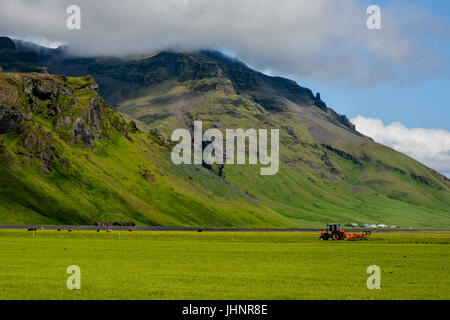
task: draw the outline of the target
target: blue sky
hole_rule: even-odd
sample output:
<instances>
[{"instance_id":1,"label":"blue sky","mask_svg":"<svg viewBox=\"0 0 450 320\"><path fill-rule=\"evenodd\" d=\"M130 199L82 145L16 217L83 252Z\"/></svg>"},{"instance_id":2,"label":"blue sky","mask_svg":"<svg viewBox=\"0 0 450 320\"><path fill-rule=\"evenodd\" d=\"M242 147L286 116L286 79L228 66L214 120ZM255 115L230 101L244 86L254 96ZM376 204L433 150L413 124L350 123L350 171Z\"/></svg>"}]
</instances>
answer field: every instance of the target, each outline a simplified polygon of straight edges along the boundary
<instances>
[{"instance_id":1,"label":"blue sky","mask_svg":"<svg viewBox=\"0 0 450 320\"><path fill-rule=\"evenodd\" d=\"M373 87L359 88L350 88L343 86L338 86L334 83L328 85L297 78L299 84L320 92L323 100L338 112L345 114L350 118L362 115L368 117L381 119L384 123L400 122L409 128L415 128L444 129L450 131L450 70L448 69L433 77L424 79L418 83L400 86L386 85L377 85ZM433 16L450 22L450 0L409 0L408 4L414 3L418 6L431 12ZM374 0L369 3L379 4L383 11L384 6L396 1L385 1ZM450 42L446 42L442 49L447 51L447 59L450 60Z\"/></svg>"},{"instance_id":2,"label":"blue sky","mask_svg":"<svg viewBox=\"0 0 450 320\"><path fill-rule=\"evenodd\" d=\"M409 128L421 127L422 128L450 130L450 76L448 72L433 79L428 79L416 84L407 85L400 87L379 85L375 87L367 88L352 88L338 87L331 85L326 85L301 79L297 79L299 84L310 88L314 91L320 92L322 98L328 105L339 113L346 114L350 119L360 115L368 117L381 119L385 123L400 122Z\"/></svg>"}]
</instances>

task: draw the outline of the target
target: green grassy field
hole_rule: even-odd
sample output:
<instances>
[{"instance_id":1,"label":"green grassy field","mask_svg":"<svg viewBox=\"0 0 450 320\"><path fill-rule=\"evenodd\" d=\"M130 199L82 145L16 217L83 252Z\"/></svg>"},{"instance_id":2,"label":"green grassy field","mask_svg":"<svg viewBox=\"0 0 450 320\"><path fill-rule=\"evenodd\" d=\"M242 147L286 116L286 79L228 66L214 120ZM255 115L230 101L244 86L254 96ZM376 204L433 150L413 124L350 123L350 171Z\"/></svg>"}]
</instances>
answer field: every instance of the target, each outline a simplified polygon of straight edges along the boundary
<instances>
[{"instance_id":1,"label":"green grassy field","mask_svg":"<svg viewBox=\"0 0 450 320\"><path fill-rule=\"evenodd\" d=\"M80 231L70 232L44 231L30 232L19 230L0 230L0 299L450 299L450 233L398 234L373 234L368 241L354 242L320 242L316 233L291 233L129 232L107 232ZM381 269L382 290L368 290L366 286L367 275L366 270L369 265L378 265ZM81 290L68 290L66 286L67 275L66 268L70 265L78 265L81 269Z\"/></svg>"}]
</instances>

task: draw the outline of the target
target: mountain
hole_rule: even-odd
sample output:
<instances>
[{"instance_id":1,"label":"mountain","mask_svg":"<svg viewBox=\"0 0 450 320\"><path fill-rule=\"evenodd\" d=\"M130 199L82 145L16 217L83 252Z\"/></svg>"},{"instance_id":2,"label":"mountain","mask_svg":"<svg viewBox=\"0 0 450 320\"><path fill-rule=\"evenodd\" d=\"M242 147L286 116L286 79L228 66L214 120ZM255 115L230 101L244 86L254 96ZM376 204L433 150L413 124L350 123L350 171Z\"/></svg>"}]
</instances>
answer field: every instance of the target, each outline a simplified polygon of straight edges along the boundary
<instances>
[{"instance_id":1,"label":"mountain","mask_svg":"<svg viewBox=\"0 0 450 320\"><path fill-rule=\"evenodd\" d=\"M0 71L11 72L47 72L46 68L42 66L39 62L39 57L38 53L32 50L27 49L23 50L17 46L15 42L9 38L5 37L0 37Z\"/></svg>"},{"instance_id":2,"label":"mountain","mask_svg":"<svg viewBox=\"0 0 450 320\"><path fill-rule=\"evenodd\" d=\"M302 227L317 227L329 222L345 222L398 224L403 227L450 228L450 182L447 178L404 155L377 143L356 131L352 123L343 115L339 115L325 104L319 95L289 79L268 76L252 69L241 62L214 51L203 51L190 53L176 52L162 52L149 55L123 58L99 57L78 57L68 55L64 48L45 50L34 48L39 64L51 73L82 77L89 74L98 82L100 96L128 121L133 120L140 130L158 138L163 145L170 145L169 136L175 128L186 128L192 131L194 120L202 120L204 128L232 128L271 128L280 129L280 170L276 176L263 176L259 175L259 165L228 165L197 168L234 190L238 190L258 205L264 213L276 214L278 220ZM192 170L191 166L178 167L168 163L173 170ZM234 227L244 225L246 218L233 222ZM205 191L211 186L203 185Z\"/></svg>"},{"instance_id":3,"label":"mountain","mask_svg":"<svg viewBox=\"0 0 450 320\"><path fill-rule=\"evenodd\" d=\"M293 223L204 168L191 166L177 167L171 163L169 148L157 135L139 131L132 122L128 123L116 112L106 105L97 92L98 86L90 76L79 78L41 74L13 73L0 73L0 224L92 224L96 221L134 221L142 225L185 226L202 226L293 227Z\"/></svg>"}]
</instances>

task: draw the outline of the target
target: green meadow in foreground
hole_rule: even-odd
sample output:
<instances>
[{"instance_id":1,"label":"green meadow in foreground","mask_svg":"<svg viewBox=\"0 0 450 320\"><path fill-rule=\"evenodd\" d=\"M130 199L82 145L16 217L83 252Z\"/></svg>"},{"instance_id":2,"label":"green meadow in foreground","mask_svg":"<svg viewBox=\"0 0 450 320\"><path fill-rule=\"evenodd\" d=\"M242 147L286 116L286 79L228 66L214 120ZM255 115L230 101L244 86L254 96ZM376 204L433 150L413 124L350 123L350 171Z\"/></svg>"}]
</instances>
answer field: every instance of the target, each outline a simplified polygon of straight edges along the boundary
<instances>
[{"instance_id":1,"label":"green meadow in foreground","mask_svg":"<svg viewBox=\"0 0 450 320\"><path fill-rule=\"evenodd\" d=\"M316 233L167 232L107 232L82 231L68 232L46 231L29 232L21 230L0 230L0 299L450 299L450 233L416 233L373 234L368 241L354 242L320 242ZM66 286L67 275L66 270L69 265L78 265L81 269L81 290L68 290ZM381 290L368 290L366 286L368 275L366 271L369 265L378 265L381 269Z\"/></svg>"}]
</instances>

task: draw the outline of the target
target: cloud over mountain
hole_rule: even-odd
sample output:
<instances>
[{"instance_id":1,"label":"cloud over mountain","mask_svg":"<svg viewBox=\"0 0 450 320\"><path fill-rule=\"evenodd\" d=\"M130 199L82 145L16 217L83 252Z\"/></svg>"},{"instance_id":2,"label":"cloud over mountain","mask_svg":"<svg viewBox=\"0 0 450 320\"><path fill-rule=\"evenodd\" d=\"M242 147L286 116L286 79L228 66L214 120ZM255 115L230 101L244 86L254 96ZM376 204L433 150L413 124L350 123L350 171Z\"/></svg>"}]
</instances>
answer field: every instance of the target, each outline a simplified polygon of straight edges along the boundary
<instances>
[{"instance_id":1,"label":"cloud over mountain","mask_svg":"<svg viewBox=\"0 0 450 320\"><path fill-rule=\"evenodd\" d=\"M45 43L59 41L69 44L76 52L86 54L134 54L160 50L172 47L190 50L209 48L231 51L251 65L261 70L271 70L275 73L305 78L322 82L341 82L358 86L365 86L383 83L406 83L428 77L446 68L448 62L438 43L450 39L450 29L448 25L435 19L427 11L404 4L390 5L382 8L382 30L369 31L366 26L367 4L354 0L341 1L329 0L290 0L272 1L250 0L153 0L149 1L135 0L121 1L113 0L77 0L82 12L82 30L66 30L66 9L74 1L60 0L28 1L24 0L2 0L2 9L0 13L0 30L6 35Z\"/></svg>"},{"instance_id":2,"label":"cloud over mountain","mask_svg":"<svg viewBox=\"0 0 450 320\"><path fill-rule=\"evenodd\" d=\"M442 129L429 129L417 128L409 129L399 122L395 122L386 126L380 119L366 118L361 115L351 120L356 126L357 130L362 133L373 138L376 142L387 145L400 152L404 153L436 170L440 171L450 177L450 132Z\"/></svg>"}]
</instances>

